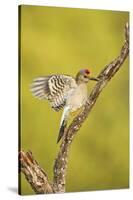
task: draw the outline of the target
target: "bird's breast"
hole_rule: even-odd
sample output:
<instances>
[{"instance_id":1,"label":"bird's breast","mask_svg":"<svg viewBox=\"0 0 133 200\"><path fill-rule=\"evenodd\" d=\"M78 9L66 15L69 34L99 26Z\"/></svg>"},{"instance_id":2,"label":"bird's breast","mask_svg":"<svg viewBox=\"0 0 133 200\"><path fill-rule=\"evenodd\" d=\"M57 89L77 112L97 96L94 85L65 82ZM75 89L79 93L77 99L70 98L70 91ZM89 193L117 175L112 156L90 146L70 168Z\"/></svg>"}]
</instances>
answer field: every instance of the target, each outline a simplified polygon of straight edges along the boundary
<instances>
[{"instance_id":1,"label":"bird's breast","mask_svg":"<svg viewBox=\"0 0 133 200\"><path fill-rule=\"evenodd\" d=\"M67 102L66 100L66 105L70 107L72 112L76 111L78 109L84 105L87 99L87 88L86 84L81 84L77 86L77 87L70 91L70 93L68 95Z\"/></svg>"}]
</instances>

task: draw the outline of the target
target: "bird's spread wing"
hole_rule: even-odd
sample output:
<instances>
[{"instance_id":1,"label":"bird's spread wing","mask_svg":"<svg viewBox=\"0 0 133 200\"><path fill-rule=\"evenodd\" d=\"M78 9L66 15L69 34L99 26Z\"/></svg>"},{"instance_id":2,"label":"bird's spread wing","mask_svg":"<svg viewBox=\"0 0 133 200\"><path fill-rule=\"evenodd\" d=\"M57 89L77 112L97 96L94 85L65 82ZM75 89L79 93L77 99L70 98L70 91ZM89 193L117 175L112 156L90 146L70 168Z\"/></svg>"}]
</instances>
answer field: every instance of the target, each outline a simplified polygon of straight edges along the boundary
<instances>
[{"instance_id":1,"label":"bird's spread wing","mask_svg":"<svg viewBox=\"0 0 133 200\"><path fill-rule=\"evenodd\" d=\"M39 99L48 99L50 103L52 108L57 111L64 107L66 100L67 97L76 86L77 88L77 85L75 80L73 77L66 75L53 75L49 76L39 77L34 79L32 84L31 87L32 94Z\"/></svg>"}]
</instances>

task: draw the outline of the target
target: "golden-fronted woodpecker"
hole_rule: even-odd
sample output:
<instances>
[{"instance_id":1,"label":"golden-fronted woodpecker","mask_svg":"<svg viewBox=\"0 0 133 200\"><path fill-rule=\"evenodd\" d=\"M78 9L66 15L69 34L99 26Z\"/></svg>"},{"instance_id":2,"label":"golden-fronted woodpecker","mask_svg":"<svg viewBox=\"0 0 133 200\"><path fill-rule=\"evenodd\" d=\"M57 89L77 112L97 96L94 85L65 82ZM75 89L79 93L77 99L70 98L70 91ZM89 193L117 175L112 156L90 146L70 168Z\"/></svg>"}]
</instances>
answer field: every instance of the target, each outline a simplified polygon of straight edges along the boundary
<instances>
[{"instance_id":1,"label":"golden-fronted woodpecker","mask_svg":"<svg viewBox=\"0 0 133 200\"><path fill-rule=\"evenodd\" d=\"M74 112L81 108L85 103L87 99L88 94L87 89L87 84L89 80L99 81L98 80L97 78L90 77L90 71L87 69L81 69L77 74L75 78L71 76L61 74L53 75L38 77L34 79L32 84L31 87L32 94L39 99L42 100L46 99L49 100L51 107L56 111L58 111L64 108L60 124L59 136L58 137L57 142L59 142L63 135L64 131L65 127L66 128L69 115Z\"/></svg>"}]
</instances>

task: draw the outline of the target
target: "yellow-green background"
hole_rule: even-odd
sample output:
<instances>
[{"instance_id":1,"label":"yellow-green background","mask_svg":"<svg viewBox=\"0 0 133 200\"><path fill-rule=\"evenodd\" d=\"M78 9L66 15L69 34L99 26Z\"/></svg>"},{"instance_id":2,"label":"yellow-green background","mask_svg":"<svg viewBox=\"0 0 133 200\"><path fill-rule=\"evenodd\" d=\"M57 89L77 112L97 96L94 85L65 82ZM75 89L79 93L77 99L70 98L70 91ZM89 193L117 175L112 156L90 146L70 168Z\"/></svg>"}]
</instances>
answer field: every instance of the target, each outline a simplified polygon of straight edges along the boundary
<instances>
[{"instance_id":1,"label":"yellow-green background","mask_svg":"<svg viewBox=\"0 0 133 200\"><path fill-rule=\"evenodd\" d=\"M61 115L61 112L54 112L50 107L47 101L39 101L33 97L29 89L31 83L33 78L38 76L60 73L75 75L79 69L85 68L89 68L94 76L98 74L102 68L118 55L124 39L124 24L128 21L129 13L127 12L79 9L33 6L21 6L20 30L21 36L20 40L21 58L20 62L21 66L21 148L26 151L30 149L39 163L46 171L51 181L53 174L53 163L59 149L59 144L56 143ZM76 136L72 145L69 157L69 161L66 180L66 192L94 190L101 189L126 188L129 186L129 114L128 108L129 92L128 88L129 84L128 75L128 58L122 68L111 81L102 93L91 113ZM34 194L31 188L28 184L23 175L21 177L21 190L22 194ZM92 90L93 82L88 85L88 91Z\"/></svg>"}]
</instances>

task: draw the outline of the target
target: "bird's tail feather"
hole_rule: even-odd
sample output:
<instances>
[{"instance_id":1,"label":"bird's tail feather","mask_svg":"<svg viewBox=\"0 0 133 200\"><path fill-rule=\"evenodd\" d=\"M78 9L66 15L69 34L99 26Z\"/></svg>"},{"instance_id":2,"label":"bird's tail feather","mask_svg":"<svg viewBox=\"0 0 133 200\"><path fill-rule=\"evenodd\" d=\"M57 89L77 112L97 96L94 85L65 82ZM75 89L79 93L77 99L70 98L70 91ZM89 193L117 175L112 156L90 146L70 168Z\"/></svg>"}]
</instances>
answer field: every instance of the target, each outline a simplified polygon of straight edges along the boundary
<instances>
[{"instance_id":1,"label":"bird's tail feather","mask_svg":"<svg viewBox=\"0 0 133 200\"><path fill-rule=\"evenodd\" d=\"M67 125L67 121L65 120L63 120L63 121L60 128L58 137L57 142L58 143L61 139L63 136L65 129Z\"/></svg>"},{"instance_id":2,"label":"bird's tail feather","mask_svg":"<svg viewBox=\"0 0 133 200\"><path fill-rule=\"evenodd\" d=\"M65 107L63 112L61 120L59 133L57 141L57 143L60 141L63 136L66 126L67 128L67 123L70 110L71 109L67 106L68 107Z\"/></svg>"}]
</instances>

